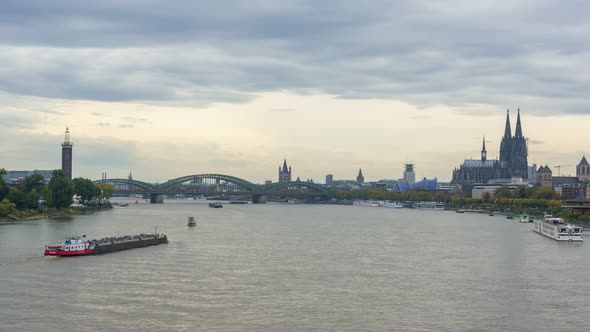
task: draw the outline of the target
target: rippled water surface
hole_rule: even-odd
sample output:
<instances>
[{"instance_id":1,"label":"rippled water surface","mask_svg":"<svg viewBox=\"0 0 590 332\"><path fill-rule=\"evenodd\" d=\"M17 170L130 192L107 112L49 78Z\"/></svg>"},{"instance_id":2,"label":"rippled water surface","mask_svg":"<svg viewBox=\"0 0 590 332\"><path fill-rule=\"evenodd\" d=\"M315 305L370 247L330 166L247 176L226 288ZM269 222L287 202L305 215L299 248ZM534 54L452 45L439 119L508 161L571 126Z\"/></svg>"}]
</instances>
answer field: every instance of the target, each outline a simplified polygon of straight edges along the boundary
<instances>
[{"instance_id":1,"label":"rippled water surface","mask_svg":"<svg viewBox=\"0 0 590 332\"><path fill-rule=\"evenodd\" d=\"M487 331L590 331L590 244L559 243L531 232L532 224L523 224L497 216L461 214L443 212L344 206L271 204L259 205L226 205L221 209L210 209L204 203L137 204L62 221L34 221L0 225L0 331L119 331L432 331L482 330ZM65 235L86 234L91 238L152 231L155 225L170 238L169 244L97 256L62 258L42 256L43 244L62 240ZM186 227L187 216L196 216L198 227Z\"/></svg>"}]
</instances>

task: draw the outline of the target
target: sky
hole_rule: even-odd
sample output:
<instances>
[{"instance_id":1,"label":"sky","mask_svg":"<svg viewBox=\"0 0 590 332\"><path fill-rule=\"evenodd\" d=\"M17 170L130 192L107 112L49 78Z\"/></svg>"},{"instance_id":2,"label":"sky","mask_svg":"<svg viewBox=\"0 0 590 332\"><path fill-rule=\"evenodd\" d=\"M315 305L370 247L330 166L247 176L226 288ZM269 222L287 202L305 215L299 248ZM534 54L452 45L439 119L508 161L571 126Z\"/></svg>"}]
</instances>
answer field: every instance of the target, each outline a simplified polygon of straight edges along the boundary
<instances>
[{"instance_id":1,"label":"sky","mask_svg":"<svg viewBox=\"0 0 590 332\"><path fill-rule=\"evenodd\" d=\"M354 179L361 167L366 181L401 178L404 164L414 162L418 179L425 177L449 182L453 171L464 159L479 158L484 135L489 158L497 158L507 110L510 109L513 129L519 107L524 135L529 138L529 164L560 165L562 174L575 174L575 165L590 152L590 97L590 71L586 63L590 55L590 3L583 1L384 1L378 0L356 1L125 1L20 1L4 0L0 15L0 168L11 170L52 169L61 167L61 146L65 129L69 126L74 144L73 176L99 179L103 171L111 178L126 177L131 170L135 179L158 183L189 174L217 173L236 176L257 183L278 179L278 168L286 157L294 176L323 183L327 173L338 179Z\"/></svg>"}]
</instances>

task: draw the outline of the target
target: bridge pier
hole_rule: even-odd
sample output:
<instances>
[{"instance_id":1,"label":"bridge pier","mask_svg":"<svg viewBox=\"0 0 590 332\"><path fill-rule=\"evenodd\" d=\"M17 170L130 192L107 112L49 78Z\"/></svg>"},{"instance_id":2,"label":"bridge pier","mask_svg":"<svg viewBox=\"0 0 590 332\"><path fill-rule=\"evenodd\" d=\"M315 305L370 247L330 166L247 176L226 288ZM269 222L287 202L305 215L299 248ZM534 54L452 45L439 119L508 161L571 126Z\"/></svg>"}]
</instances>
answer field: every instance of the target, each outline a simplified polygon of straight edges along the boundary
<instances>
[{"instance_id":1,"label":"bridge pier","mask_svg":"<svg viewBox=\"0 0 590 332\"><path fill-rule=\"evenodd\" d=\"M159 204L163 203L164 195L160 194L150 194L150 204Z\"/></svg>"},{"instance_id":2,"label":"bridge pier","mask_svg":"<svg viewBox=\"0 0 590 332\"><path fill-rule=\"evenodd\" d=\"M265 204L267 202L267 198L266 195L253 195L252 199L252 203L255 204Z\"/></svg>"}]
</instances>

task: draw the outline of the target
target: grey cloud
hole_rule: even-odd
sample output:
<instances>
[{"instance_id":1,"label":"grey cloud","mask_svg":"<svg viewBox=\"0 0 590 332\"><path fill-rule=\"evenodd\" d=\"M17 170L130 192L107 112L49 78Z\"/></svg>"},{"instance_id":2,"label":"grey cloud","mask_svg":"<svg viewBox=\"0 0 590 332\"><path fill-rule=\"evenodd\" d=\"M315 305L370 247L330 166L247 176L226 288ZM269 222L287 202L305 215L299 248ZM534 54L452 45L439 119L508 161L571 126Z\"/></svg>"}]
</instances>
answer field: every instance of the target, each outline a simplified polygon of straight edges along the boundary
<instances>
[{"instance_id":1,"label":"grey cloud","mask_svg":"<svg viewBox=\"0 0 590 332\"><path fill-rule=\"evenodd\" d=\"M34 112L49 114L54 115L64 115L64 113L59 111L51 110L52 109L38 108L40 109L36 109L30 110Z\"/></svg>"},{"instance_id":2,"label":"grey cloud","mask_svg":"<svg viewBox=\"0 0 590 332\"><path fill-rule=\"evenodd\" d=\"M119 128L132 128L135 126L132 124L121 124L120 123Z\"/></svg>"},{"instance_id":3,"label":"grey cloud","mask_svg":"<svg viewBox=\"0 0 590 332\"><path fill-rule=\"evenodd\" d=\"M534 145L539 145L544 144L544 142L539 140L535 140L529 139L528 142L529 144Z\"/></svg>"},{"instance_id":4,"label":"grey cloud","mask_svg":"<svg viewBox=\"0 0 590 332\"><path fill-rule=\"evenodd\" d=\"M124 117L123 119L128 122L135 123L149 123L149 120L145 119L147 118L133 117Z\"/></svg>"},{"instance_id":5,"label":"grey cloud","mask_svg":"<svg viewBox=\"0 0 590 332\"><path fill-rule=\"evenodd\" d=\"M175 144L154 142L148 146L132 141L109 137L100 137L90 138L78 136L73 133L74 146L73 155L73 173L75 177L82 177L94 179L99 179L101 173L106 171L109 177L126 177L131 169L135 178L145 181L157 181L162 182L166 179L185 175L217 172L239 176L248 179L248 176L237 174L235 169L251 166L253 162L248 160L240 153L226 151L220 144L187 144L179 143ZM12 146L8 144L2 151L2 157L0 167L9 170L55 169L61 168L61 143L63 139L63 135L55 135L28 133L23 136L18 127L0 129L0 141L7 142L13 141L15 137L19 136L19 145ZM5 118L0 112L0 126ZM27 146L27 153L23 153L22 146ZM206 158L199 158L194 156L209 156Z\"/></svg>"},{"instance_id":6,"label":"grey cloud","mask_svg":"<svg viewBox=\"0 0 590 332\"><path fill-rule=\"evenodd\" d=\"M94 139L89 139L73 136L74 143L73 160L74 176L80 176L98 179L101 171L115 169L119 167L134 167L137 147L134 142L120 140L108 137L102 137ZM57 169L61 167L61 143L63 139L62 135L37 134L31 133L24 135L20 134L17 127L0 130L0 141L11 141L15 136L19 136L19 146L27 146L27 153L23 153L19 147L3 149L3 163L0 167L13 170L48 169Z\"/></svg>"},{"instance_id":7,"label":"grey cloud","mask_svg":"<svg viewBox=\"0 0 590 332\"><path fill-rule=\"evenodd\" d=\"M100 122L99 121L98 126L105 127L110 127L111 125L111 123L105 122Z\"/></svg>"},{"instance_id":8,"label":"grey cloud","mask_svg":"<svg viewBox=\"0 0 590 332\"><path fill-rule=\"evenodd\" d=\"M279 109L273 109L269 111L272 112L279 112L277 113L291 112L295 111L294 109L286 108L283 108Z\"/></svg>"},{"instance_id":9,"label":"grey cloud","mask_svg":"<svg viewBox=\"0 0 590 332\"><path fill-rule=\"evenodd\" d=\"M134 100L199 105L215 102L246 102L262 91L287 91L304 94L314 91L328 93L343 98L393 98L424 107L443 104L459 108L473 104L503 108L516 104L529 114L588 113L590 102L586 96L590 86L590 77L584 71L590 48L587 36L590 30L586 15L590 10L590 2L574 1L498 2L488 3L456 0L443 5L429 1L339 1L336 7L332 2L304 1L284 3L256 0L252 1L225 1L215 4L197 1L181 1L172 6L168 2L150 1L140 6L134 1L105 1L84 4L74 1L30 2L8 1L3 4L3 16L11 19L0 20L0 61L7 65L0 71L0 90L16 94L59 98L116 101Z\"/></svg>"},{"instance_id":10,"label":"grey cloud","mask_svg":"<svg viewBox=\"0 0 590 332\"><path fill-rule=\"evenodd\" d=\"M4 113L0 111L0 128L16 128L20 129L31 128L32 124L30 119L16 113ZM14 136L12 138L4 142L9 142L14 140Z\"/></svg>"}]
</instances>

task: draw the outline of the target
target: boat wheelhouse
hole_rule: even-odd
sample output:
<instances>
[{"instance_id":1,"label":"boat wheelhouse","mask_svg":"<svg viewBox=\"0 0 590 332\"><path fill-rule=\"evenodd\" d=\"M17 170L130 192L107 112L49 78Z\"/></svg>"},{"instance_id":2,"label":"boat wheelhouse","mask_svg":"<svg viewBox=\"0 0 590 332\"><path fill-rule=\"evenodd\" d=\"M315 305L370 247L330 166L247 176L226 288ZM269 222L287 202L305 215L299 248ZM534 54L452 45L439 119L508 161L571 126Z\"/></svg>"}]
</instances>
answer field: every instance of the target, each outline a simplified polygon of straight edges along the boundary
<instances>
[{"instance_id":1,"label":"boat wheelhouse","mask_svg":"<svg viewBox=\"0 0 590 332\"><path fill-rule=\"evenodd\" d=\"M535 220L533 222L533 231L534 231L540 234L558 241L581 242L583 241L583 228L564 222L562 218L554 217L550 215L545 215L543 219Z\"/></svg>"},{"instance_id":2,"label":"boat wheelhouse","mask_svg":"<svg viewBox=\"0 0 590 332\"><path fill-rule=\"evenodd\" d=\"M68 238L64 243L60 244L46 245L44 253L45 256L76 256L93 254L95 247L95 243L86 240L84 234L83 239L75 238Z\"/></svg>"}]
</instances>

